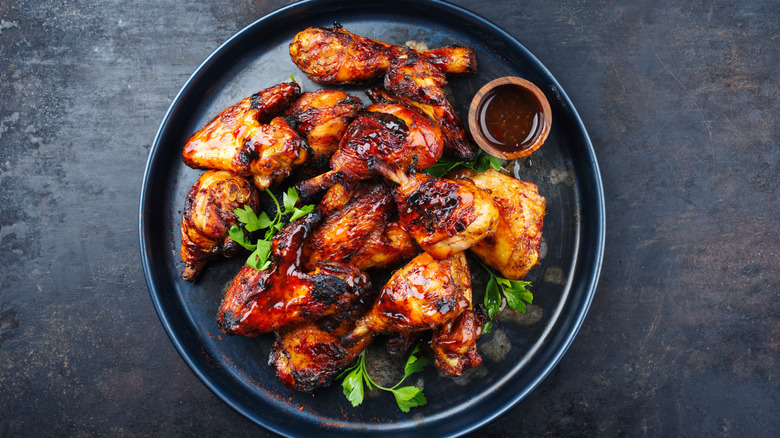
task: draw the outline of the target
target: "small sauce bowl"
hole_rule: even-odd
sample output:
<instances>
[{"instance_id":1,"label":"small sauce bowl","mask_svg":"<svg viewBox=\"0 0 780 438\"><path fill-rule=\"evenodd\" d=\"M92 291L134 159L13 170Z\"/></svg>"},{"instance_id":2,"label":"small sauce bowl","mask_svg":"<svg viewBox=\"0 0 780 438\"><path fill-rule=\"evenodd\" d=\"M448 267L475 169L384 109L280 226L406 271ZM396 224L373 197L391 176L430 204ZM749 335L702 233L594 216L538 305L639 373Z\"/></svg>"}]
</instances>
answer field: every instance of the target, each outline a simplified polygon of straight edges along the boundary
<instances>
[{"instance_id":1,"label":"small sauce bowl","mask_svg":"<svg viewBox=\"0 0 780 438\"><path fill-rule=\"evenodd\" d=\"M471 134L478 146L490 155L505 159L515 159L529 156L546 141L551 125L551 108L545 95L535 84L518 77L508 76L493 80L482 87L475 95L470 105L468 118Z\"/></svg>"}]
</instances>

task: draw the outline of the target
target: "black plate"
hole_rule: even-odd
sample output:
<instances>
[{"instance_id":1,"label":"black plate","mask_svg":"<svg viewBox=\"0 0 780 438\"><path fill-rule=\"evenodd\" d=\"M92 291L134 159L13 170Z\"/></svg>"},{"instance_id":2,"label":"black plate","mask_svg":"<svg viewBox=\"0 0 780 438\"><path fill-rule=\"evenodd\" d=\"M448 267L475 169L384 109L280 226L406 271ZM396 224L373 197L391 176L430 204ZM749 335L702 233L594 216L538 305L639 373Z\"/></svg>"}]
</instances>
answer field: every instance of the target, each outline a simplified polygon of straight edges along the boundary
<instances>
[{"instance_id":1,"label":"black plate","mask_svg":"<svg viewBox=\"0 0 780 438\"><path fill-rule=\"evenodd\" d=\"M585 316L594 293L600 269L604 240L604 204L600 177L594 152L579 116L556 80L527 49L495 25L465 10L443 2L402 0L372 1L304 1L279 10L256 21L223 44L193 74L173 102L160 127L148 160L140 201L140 242L144 269L152 300L171 340L191 369L214 393L246 417L275 432L288 435L342 436L345 430L384 436L399 435L412 431L428 436L460 435L486 424L518 403L546 377L570 345ZM342 395L339 384L317 392L313 396L292 392L282 387L267 362L272 335L254 339L221 335L214 320L222 295L243 261L236 259L211 263L196 285L180 280L179 227L185 194L201 172L183 166L179 155L185 140L224 108L265 87L287 80L291 73L309 92L321 87L307 80L289 59L287 48L295 33L311 25L328 25L336 21L358 34L397 44L414 39L435 47L456 43L475 48L480 66L476 74L450 79L451 102L463 117L473 94L489 80L506 75L522 76L538 85L547 95L553 110L552 130L546 144L534 154L531 168L516 162L515 176L537 183L548 202L544 228L545 256L526 278L534 283L535 303L543 313L541 321L529 327L507 321L480 341L480 348L497 341L495 332L503 333L513 342L503 361L486 358L480 372L455 380L441 376L430 366L422 375L428 404L405 415L397 409L391 395L383 394L354 409ZM358 94L361 88L351 87L348 91Z\"/></svg>"}]
</instances>

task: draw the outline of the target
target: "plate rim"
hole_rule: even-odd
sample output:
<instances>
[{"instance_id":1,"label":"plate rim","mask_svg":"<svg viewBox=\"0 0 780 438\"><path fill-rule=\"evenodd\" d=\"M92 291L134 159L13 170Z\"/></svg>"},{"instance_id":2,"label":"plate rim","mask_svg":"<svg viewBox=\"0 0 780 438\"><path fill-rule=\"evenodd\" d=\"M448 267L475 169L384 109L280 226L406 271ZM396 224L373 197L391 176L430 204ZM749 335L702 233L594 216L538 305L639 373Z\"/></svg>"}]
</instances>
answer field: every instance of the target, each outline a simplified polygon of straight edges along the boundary
<instances>
[{"instance_id":1,"label":"plate rim","mask_svg":"<svg viewBox=\"0 0 780 438\"><path fill-rule=\"evenodd\" d=\"M582 135L585 145L584 151L591 171L585 174L592 178L590 189L595 191L596 209L588 215L595 220L593 231L596 243L590 265L583 268L588 281L584 288L583 300L573 316L573 320L563 339L558 341L554 354L536 377L529 382L523 390L505 399L498 409L493 410L490 414L476 419L463 428L446 436L459 436L473 431L493 421L514 407L536 388L548 376L568 350L581 327L592 303L599 280L604 254L606 221L605 216L605 203L602 180L594 149L590 137L578 112L561 86L544 64L513 36L489 20L460 6L440 0L397 0L392 3L398 6L400 11L409 6L429 5L455 15L464 16L490 29L492 33L525 54L528 60L548 78L563 104L567 106ZM211 63L258 26L262 26L294 10L314 5L331 4L335 5L365 7L365 2L348 0L302 0L275 10L257 19L234 34L213 51L192 73L173 99L161 122L149 151L140 192L139 215L139 240L143 269L148 290L158 316L170 340L183 360L204 385L221 400L246 418L265 429L281 435L289 433L289 429L281 428L243 407L213 381L202 365L196 362L173 329L170 319L165 310L153 279L150 258L146 248L144 215L147 207L148 182L157 154L162 147L160 141L174 111L192 86L208 68ZM581 249L575 253L573 276L580 267ZM333 430L320 428L318 432ZM344 433L350 430L337 428ZM399 433L395 430L386 432Z\"/></svg>"}]
</instances>

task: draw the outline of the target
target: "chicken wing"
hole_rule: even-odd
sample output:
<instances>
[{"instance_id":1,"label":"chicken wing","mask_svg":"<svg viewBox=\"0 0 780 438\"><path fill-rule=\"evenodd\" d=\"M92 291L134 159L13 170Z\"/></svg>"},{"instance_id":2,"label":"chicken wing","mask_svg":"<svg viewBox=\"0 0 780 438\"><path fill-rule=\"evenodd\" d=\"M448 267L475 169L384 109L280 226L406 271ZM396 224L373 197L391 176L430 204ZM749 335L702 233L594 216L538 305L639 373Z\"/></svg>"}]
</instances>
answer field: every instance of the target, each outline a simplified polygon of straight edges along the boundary
<instances>
[{"instance_id":1,"label":"chicken wing","mask_svg":"<svg viewBox=\"0 0 780 438\"><path fill-rule=\"evenodd\" d=\"M500 216L494 235L486 238L472 247L471 251L487 264L500 272L506 278L514 280L522 279L538 262L542 235L543 219L545 212L545 198L540 196L537 185L530 182L518 180L491 169L480 174L467 169L454 173L453 178L468 178L491 196L499 210Z\"/></svg>"},{"instance_id":2,"label":"chicken wing","mask_svg":"<svg viewBox=\"0 0 780 438\"><path fill-rule=\"evenodd\" d=\"M367 81L381 76L389 66L391 61L404 51L408 49L356 35L336 24L332 27L317 28L312 27L298 33L290 44L289 50L292 60L311 80L322 83L353 83ZM434 65L445 73L470 73L476 71L476 57L472 48L464 47L450 46L437 49L414 52Z\"/></svg>"},{"instance_id":3,"label":"chicken wing","mask_svg":"<svg viewBox=\"0 0 780 438\"><path fill-rule=\"evenodd\" d=\"M309 164L313 167L322 167L327 166L329 158L338 148L339 143L349 125L357 116L362 107L361 100L342 91L321 89L317 91L304 93L285 113L294 120L294 125L298 133L305 139L313 151L313 155L309 160Z\"/></svg>"},{"instance_id":4,"label":"chicken wing","mask_svg":"<svg viewBox=\"0 0 780 438\"><path fill-rule=\"evenodd\" d=\"M471 278L465 256L462 252L441 260L434 259L428 253L422 253L413 259L404 267L394 272L388 283L384 286L369 312L357 322L355 329L345 336L345 340L348 344L357 341L368 333L385 333L419 331L435 328L453 320L470 307L471 297Z\"/></svg>"},{"instance_id":5,"label":"chicken wing","mask_svg":"<svg viewBox=\"0 0 780 438\"><path fill-rule=\"evenodd\" d=\"M181 275L184 280L192 280L196 279L206 262L210 259L219 255L231 257L237 252L238 246L228 235L229 229L238 222L233 210L249 205L253 210L259 206L259 194L257 189L246 179L231 172L211 170L202 174L190 190L185 201L181 226L181 249L180 254L185 267Z\"/></svg>"},{"instance_id":6,"label":"chicken wing","mask_svg":"<svg viewBox=\"0 0 780 438\"><path fill-rule=\"evenodd\" d=\"M321 328L318 324L311 322L277 332L277 339L272 348L269 360L283 384L292 389L305 392L311 392L316 389L330 385L339 374L356 360L360 354L374 339L374 335L369 333L361 337L355 342L348 345L340 338L345 334L351 331L354 327L354 320L344 320L334 331L327 331Z\"/></svg>"},{"instance_id":7,"label":"chicken wing","mask_svg":"<svg viewBox=\"0 0 780 438\"><path fill-rule=\"evenodd\" d=\"M302 255L304 269L312 269L320 261L350 262L362 270L391 266L411 257L418 252L419 248L408 233L397 223L390 222L390 218L395 214L395 205L390 189L382 182L373 182L356 189L348 203L328 216L314 232L304 245ZM332 209L331 195L324 198L328 206L320 209ZM341 192L342 185L337 185L330 189Z\"/></svg>"},{"instance_id":8,"label":"chicken wing","mask_svg":"<svg viewBox=\"0 0 780 438\"><path fill-rule=\"evenodd\" d=\"M431 345L434 357L434 364L444 375L459 376L465 371L479 365L483 361L477 350L476 342L482 334L482 327L486 320L483 314L470 310L466 310L456 319L448 322L435 330Z\"/></svg>"},{"instance_id":9,"label":"chicken wing","mask_svg":"<svg viewBox=\"0 0 780 438\"><path fill-rule=\"evenodd\" d=\"M260 271L244 265L229 287L217 316L218 327L225 333L252 336L332 315L338 316L347 314L347 310L370 290L369 278L354 265L332 262L322 262L317 264L313 272L307 273L300 271L300 250L306 238L321 218L321 213L315 211L282 229L274 238L269 259L271 263L267 269Z\"/></svg>"},{"instance_id":10,"label":"chicken wing","mask_svg":"<svg viewBox=\"0 0 780 438\"><path fill-rule=\"evenodd\" d=\"M309 155L309 149L305 142L284 118L278 117L266 122L274 115L279 113L300 94L300 87L294 83L283 83L268 88L253 95L232 106L227 109L187 140L182 155L184 163L193 168L203 168L229 170L243 176L252 176L255 184L259 188L264 189L288 176L292 168L304 162Z\"/></svg>"},{"instance_id":11,"label":"chicken wing","mask_svg":"<svg viewBox=\"0 0 780 438\"><path fill-rule=\"evenodd\" d=\"M406 105L381 103L368 106L367 111L351 123L330 163L331 171L297 184L298 192L304 197L308 197L339 182L350 182L372 178L376 173L374 167L379 162L391 168L405 170L415 163L417 169L424 169L435 163L441 157L443 144L440 128L426 117Z\"/></svg>"}]
</instances>

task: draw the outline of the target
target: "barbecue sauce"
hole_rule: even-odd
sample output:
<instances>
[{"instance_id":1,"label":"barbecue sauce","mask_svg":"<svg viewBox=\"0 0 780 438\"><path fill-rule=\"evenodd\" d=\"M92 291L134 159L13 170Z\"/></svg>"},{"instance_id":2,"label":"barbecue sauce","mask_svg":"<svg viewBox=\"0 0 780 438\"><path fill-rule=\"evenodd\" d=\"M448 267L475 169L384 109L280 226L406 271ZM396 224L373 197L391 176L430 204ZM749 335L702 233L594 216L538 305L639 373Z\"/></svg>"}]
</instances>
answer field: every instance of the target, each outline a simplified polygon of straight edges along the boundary
<instances>
[{"instance_id":1,"label":"barbecue sauce","mask_svg":"<svg viewBox=\"0 0 780 438\"><path fill-rule=\"evenodd\" d=\"M544 128L545 122L541 103L533 93L522 87L512 84L506 84L494 88L483 97L477 113L480 132L484 137L495 149L510 154L532 147Z\"/></svg>"}]
</instances>

